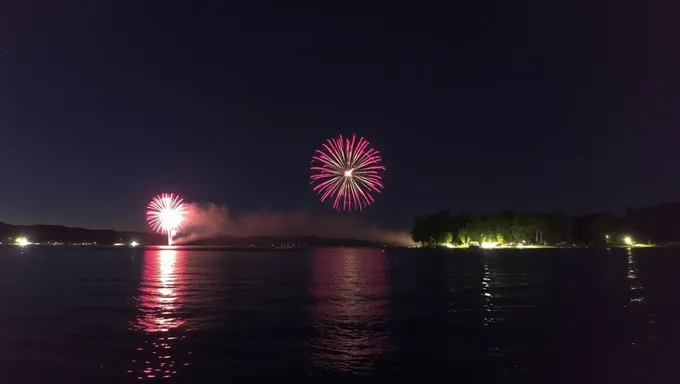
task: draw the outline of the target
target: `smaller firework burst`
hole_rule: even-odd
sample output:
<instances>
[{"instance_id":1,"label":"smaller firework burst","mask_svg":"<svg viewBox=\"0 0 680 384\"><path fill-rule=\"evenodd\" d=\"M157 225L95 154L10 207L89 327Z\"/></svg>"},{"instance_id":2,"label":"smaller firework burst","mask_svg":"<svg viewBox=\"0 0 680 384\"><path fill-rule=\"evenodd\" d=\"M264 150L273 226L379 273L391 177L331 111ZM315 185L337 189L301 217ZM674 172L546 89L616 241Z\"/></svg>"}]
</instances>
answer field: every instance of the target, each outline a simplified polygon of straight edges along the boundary
<instances>
[{"instance_id":1,"label":"smaller firework burst","mask_svg":"<svg viewBox=\"0 0 680 384\"><path fill-rule=\"evenodd\" d=\"M186 210L186 205L181 197L174 194L169 193L158 195L148 204L146 214L147 222L153 231L163 234L167 234L168 238L168 245L172 245L172 239L181 228L185 222Z\"/></svg>"}]
</instances>

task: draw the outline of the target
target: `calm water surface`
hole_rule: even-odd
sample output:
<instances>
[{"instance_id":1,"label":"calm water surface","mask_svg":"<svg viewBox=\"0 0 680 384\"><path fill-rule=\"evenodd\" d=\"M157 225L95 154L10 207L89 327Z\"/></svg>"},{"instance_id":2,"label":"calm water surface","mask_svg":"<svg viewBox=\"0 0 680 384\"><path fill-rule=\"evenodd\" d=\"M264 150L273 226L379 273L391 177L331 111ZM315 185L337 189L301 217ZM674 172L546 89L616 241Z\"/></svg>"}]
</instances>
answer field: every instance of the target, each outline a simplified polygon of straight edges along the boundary
<instances>
[{"instance_id":1,"label":"calm water surface","mask_svg":"<svg viewBox=\"0 0 680 384\"><path fill-rule=\"evenodd\" d=\"M147 381L194 382L268 382L288 379L306 382L351 380L377 382L412 378L464 382L504 382L571 383L575 382L662 383L679 382L680 312L678 308L680 251L671 249L597 250L498 250L477 253L464 251L328 249L301 251L225 251L156 249L16 248L0 248L0 375L6 383L118 383Z\"/></svg>"}]
</instances>

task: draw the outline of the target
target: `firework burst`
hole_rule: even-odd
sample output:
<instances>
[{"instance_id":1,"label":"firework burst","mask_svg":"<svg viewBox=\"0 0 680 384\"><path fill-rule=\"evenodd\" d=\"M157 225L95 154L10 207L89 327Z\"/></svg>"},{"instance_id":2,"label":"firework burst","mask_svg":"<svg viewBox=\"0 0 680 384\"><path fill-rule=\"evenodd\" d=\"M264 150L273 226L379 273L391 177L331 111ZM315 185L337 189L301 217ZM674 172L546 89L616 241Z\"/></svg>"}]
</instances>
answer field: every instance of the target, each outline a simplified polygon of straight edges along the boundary
<instances>
[{"instance_id":1,"label":"firework burst","mask_svg":"<svg viewBox=\"0 0 680 384\"><path fill-rule=\"evenodd\" d=\"M362 137L357 140L356 135L352 135L351 140L341 135L337 138L329 139L315 152L312 161L310 182L313 186L313 190L319 194L322 202L329 198L333 198L333 208L339 211L361 210L374 202L373 193L380 193L383 187L380 171L385 171L379 151L369 147L369 142Z\"/></svg>"},{"instance_id":2,"label":"firework burst","mask_svg":"<svg viewBox=\"0 0 680 384\"><path fill-rule=\"evenodd\" d=\"M185 221L186 205L180 196L172 194L160 194L153 198L147 207L146 215L147 221L153 231L163 234L167 234L168 238L168 245L172 245L172 238L183 225Z\"/></svg>"}]
</instances>

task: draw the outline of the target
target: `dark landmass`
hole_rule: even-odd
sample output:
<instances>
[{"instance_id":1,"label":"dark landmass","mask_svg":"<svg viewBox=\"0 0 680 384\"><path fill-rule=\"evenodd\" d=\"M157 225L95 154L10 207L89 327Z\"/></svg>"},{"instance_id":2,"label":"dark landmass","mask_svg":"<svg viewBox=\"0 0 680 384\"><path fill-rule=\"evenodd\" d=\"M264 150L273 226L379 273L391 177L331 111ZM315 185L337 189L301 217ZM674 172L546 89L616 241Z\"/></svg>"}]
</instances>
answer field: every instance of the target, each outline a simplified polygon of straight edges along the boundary
<instances>
[{"instance_id":1,"label":"dark landmass","mask_svg":"<svg viewBox=\"0 0 680 384\"><path fill-rule=\"evenodd\" d=\"M222 236L220 237L210 238L181 243L181 245L208 246L245 247L301 247L338 246L365 247L383 247L385 244L371 241L348 239L338 239L324 238L313 236L292 236L288 237L272 236L258 236L242 237Z\"/></svg>"},{"instance_id":2,"label":"dark landmass","mask_svg":"<svg viewBox=\"0 0 680 384\"><path fill-rule=\"evenodd\" d=\"M142 244L162 244L167 243L167 237L151 233L126 231L104 230L97 230L73 227L69 227L54 225L31 225L27 226L19 225L14 225L0 222L0 241L5 242L14 242L17 237L25 237L34 243L93 243L105 245L111 245L117 243L129 243L132 241L136 241Z\"/></svg>"},{"instance_id":3,"label":"dark landmass","mask_svg":"<svg viewBox=\"0 0 680 384\"><path fill-rule=\"evenodd\" d=\"M644 244L680 242L680 202L671 202L648 207L628 208L622 217L606 213L595 213L579 216L572 216L560 211L544 212L519 212L507 211L483 214L461 213L453 214L445 210L436 213L415 217L412 233L413 240L425 246L462 245L477 242L519 243L557 245L568 244L611 245L624 243L626 238L631 238L634 242Z\"/></svg>"},{"instance_id":4,"label":"dark landmass","mask_svg":"<svg viewBox=\"0 0 680 384\"><path fill-rule=\"evenodd\" d=\"M483 214L461 213L453 214L445 210L435 213L416 217L412 231L413 240L425 246L450 245L489 242L557 245L570 244L609 245L622 244L627 237L633 238L636 243L651 244L680 242L680 202L637 208L628 208L622 217L606 213L595 213L579 216L573 216L559 211L531 213L507 211ZM144 245L164 245L168 241L166 236L143 232L99 230L51 225L13 225L0 222L0 243L14 242L17 237L25 237L34 243L94 243L102 245L125 244L136 241ZM322 238L313 236L266 236L236 237L225 236L180 243L184 245L228 247L311 247L328 246L383 247L382 243L362 240Z\"/></svg>"},{"instance_id":5,"label":"dark landmass","mask_svg":"<svg viewBox=\"0 0 680 384\"><path fill-rule=\"evenodd\" d=\"M25 226L0 223L0 242L7 243L13 243L18 237L24 237L33 243L93 244L102 245L112 245L117 243L128 244L135 241L143 245L167 245L167 236L142 232L107 230L99 230L53 225L35 225ZM223 236L219 237L196 240L188 242L178 242L178 245L199 246L258 248L267 247L291 248L296 247L341 246L362 247L383 247L382 243L369 241L346 239L333 239L310 236L292 236L288 237L268 236L238 237Z\"/></svg>"}]
</instances>

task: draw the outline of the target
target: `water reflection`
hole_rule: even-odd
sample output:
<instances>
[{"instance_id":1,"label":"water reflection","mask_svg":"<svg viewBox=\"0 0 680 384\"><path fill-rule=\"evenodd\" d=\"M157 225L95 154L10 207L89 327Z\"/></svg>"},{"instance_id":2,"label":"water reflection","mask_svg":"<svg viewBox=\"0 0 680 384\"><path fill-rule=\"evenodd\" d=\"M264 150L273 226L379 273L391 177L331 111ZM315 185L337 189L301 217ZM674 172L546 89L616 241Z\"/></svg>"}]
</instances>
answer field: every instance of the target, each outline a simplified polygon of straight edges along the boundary
<instances>
[{"instance_id":1,"label":"water reflection","mask_svg":"<svg viewBox=\"0 0 680 384\"><path fill-rule=\"evenodd\" d=\"M484 318L483 323L485 328L487 349L485 355L487 359L489 373L494 377L494 381L514 381L513 377L519 377L526 368L530 356L540 357L541 352L534 349L538 339L545 336L534 331L534 324L541 322L535 319L541 315L536 312L538 298L537 293L543 288L535 286L541 283L531 276L525 260L520 254L495 254L490 252L483 255L482 296Z\"/></svg>"},{"instance_id":2,"label":"water reflection","mask_svg":"<svg viewBox=\"0 0 680 384\"><path fill-rule=\"evenodd\" d=\"M131 326L131 330L142 335L142 343L136 350L136 354L127 371L139 380L160 379L167 379L173 377L182 365L188 365L187 356L181 358L178 351L178 343L185 338L183 326L186 321L181 311L184 301L184 288L183 279L186 258L184 252L171 249L150 249L145 251L137 307L138 314L136 320Z\"/></svg>"},{"instance_id":3,"label":"water reflection","mask_svg":"<svg viewBox=\"0 0 680 384\"><path fill-rule=\"evenodd\" d=\"M501 323L503 320L503 308L498 305L497 301L500 296L498 292L501 287L500 272L497 268L490 268L489 263L490 255L486 254L483 257L482 297L484 310L484 316L483 323L485 327L489 327L496 323ZM494 361L494 367L490 369L496 374L505 372L498 359L503 359L508 351L508 347L491 335L487 341L487 348L486 355Z\"/></svg>"},{"instance_id":4,"label":"water reflection","mask_svg":"<svg viewBox=\"0 0 680 384\"><path fill-rule=\"evenodd\" d=\"M630 298L630 304L636 304L640 307L644 302L644 298L642 294L642 287L643 289L642 281L638 277L639 272L636 267L631 248L627 248L627 277L631 293Z\"/></svg>"},{"instance_id":5,"label":"water reflection","mask_svg":"<svg viewBox=\"0 0 680 384\"><path fill-rule=\"evenodd\" d=\"M499 278L499 272L496 268L490 270L489 265L488 255L484 255L483 264L482 291L484 310L484 325L486 326L503 320L503 310L493 301L500 296L497 292L499 287L501 286L501 282Z\"/></svg>"},{"instance_id":6,"label":"water reflection","mask_svg":"<svg viewBox=\"0 0 680 384\"><path fill-rule=\"evenodd\" d=\"M645 301L645 292L642 278L631 248L627 248L627 279L629 290L629 299L627 305L627 309L631 320L637 318L639 322L635 325L635 332L631 336L631 344L638 347L641 347L652 339L651 330L655 322L654 315L649 309Z\"/></svg>"},{"instance_id":7,"label":"water reflection","mask_svg":"<svg viewBox=\"0 0 680 384\"><path fill-rule=\"evenodd\" d=\"M385 351L388 341L388 335L386 323L387 311L386 307L388 291L385 253L381 250L320 250L315 253L314 258L312 295L315 299L314 320L315 336L312 341L313 363L317 366L325 369L358 373L369 373L375 369L375 362Z\"/></svg>"}]
</instances>

